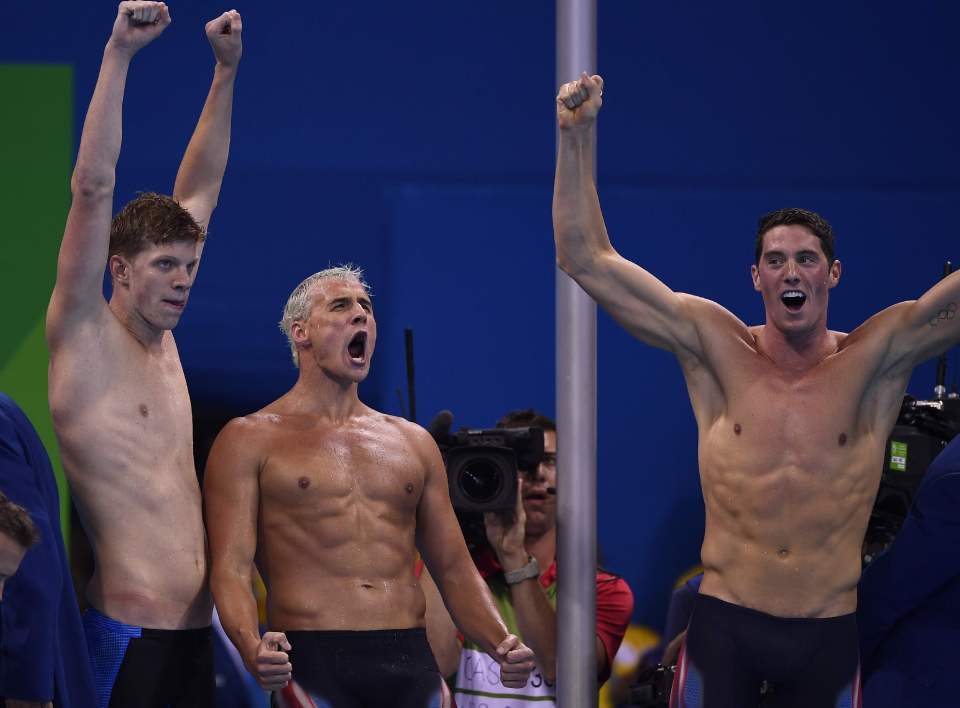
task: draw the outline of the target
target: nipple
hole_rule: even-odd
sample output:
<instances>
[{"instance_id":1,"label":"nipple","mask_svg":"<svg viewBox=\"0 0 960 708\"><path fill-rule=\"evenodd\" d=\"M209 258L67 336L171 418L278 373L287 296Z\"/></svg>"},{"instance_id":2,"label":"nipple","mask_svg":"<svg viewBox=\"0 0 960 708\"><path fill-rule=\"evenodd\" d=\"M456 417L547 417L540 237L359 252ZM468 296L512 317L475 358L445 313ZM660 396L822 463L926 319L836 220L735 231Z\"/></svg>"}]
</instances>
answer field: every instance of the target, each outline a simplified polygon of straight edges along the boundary
<instances>
[{"instance_id":1,"label":"nipple","mask_svg":"<svg viewBox=\"0 0 960 708\"><path fill-rule=\"evenodd\" d=\"M734 432L736 435L740 435L742 431L741 425L739 423L735 423L734 426Z\"/></svg>"},{"instance_id":2,"label":"nipple","mask_svg":"<svg viewBox=\"0 0 960 708\"><path fill-rule=\"evenodd\" d=\"M846 433L841 433L838 438L838 442L840 446L844 446L845 445L847 441L847 437Z\"/></svg>"}]
</instances>

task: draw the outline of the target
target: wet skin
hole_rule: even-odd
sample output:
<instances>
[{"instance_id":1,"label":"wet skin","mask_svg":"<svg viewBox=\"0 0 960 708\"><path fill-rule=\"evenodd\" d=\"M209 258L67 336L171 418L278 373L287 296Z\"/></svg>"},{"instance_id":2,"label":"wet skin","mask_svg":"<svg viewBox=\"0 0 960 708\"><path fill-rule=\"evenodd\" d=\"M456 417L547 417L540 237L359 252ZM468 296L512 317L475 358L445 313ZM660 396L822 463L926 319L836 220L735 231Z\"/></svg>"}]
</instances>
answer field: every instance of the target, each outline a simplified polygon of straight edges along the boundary
<instances>
[{"instance_id":1,"label":"wet skin","mask_svg":"<svg viewBox=\"0 0 960 708\"><path fill-rule=\"evenodd\" d=\"M67 478L96 559L95 571L86 592L90 603L104 614L132 625L165 628L208 627L213 604L207 588L207 560L200 492L193 460L192 409L172 329L179 320L192 285L199 247L191 242L152 247L121 265L116 283L126 304L122 309L115 298L87 324L71 330L69 336L55 346L49 373L50 403Z\"/></svg>"}]
</instances>

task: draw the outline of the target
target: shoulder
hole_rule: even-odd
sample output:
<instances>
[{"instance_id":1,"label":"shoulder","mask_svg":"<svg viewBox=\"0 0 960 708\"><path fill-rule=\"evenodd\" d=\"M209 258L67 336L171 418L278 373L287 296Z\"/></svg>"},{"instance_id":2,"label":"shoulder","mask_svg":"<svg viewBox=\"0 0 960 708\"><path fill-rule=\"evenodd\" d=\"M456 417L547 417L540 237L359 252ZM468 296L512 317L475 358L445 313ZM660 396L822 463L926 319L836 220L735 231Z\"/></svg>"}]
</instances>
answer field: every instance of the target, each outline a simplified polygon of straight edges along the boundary
<instances>
[{"instance_id":1,"label":"shoulder","mask_svg":"<svg viewBox=\"0 0 960 708\"><path fill-rule=\"evenodd\" d=\"M908 317L916 301L905 301L890 306L873 315L848 334L839 333L842 337L841 348L846 348L855 345L860 345L887 338L898 329L900 324Z\"/></svg>"},{"instance_id":2,"label":"shoulder","mask_svg":"<svg viewBox=\"0 0 960 708\"><path fill-rule=\"evenodd\" d=\"M19 432L23 415L22 411L16 403L5 394L0 393L0 446L15 455L22 457L23 453Z\"/></svg>"},{"instance_id":3,"label":"shoulder","mask_svg":"<svg viewBox=\"0 0 960 708\"><path fill-rule=\"evenodd\" d=\"M431 453L437 446L430 433L421 426L404 418L383 413L371 409L369 414L375 425L382 427L385 433L395 435L401 438L408 444L425 454Z\"/></svg>"}]
</instances>

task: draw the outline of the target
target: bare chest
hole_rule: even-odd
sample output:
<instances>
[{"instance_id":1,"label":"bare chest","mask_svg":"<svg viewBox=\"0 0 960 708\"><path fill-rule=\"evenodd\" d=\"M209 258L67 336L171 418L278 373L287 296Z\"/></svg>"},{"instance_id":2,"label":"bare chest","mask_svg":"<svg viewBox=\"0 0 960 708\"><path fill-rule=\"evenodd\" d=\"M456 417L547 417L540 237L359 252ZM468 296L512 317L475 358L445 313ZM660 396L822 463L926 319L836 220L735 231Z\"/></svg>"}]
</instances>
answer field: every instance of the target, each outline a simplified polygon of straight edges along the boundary
<instances>
[{"instance_id":1,"label":"bare chest","mask_svg":"<svg viewBox=\"0 0 960 708\"><path fill-rule=\"evenodd\" d=\"M97 342L58 353L51 368L51 403L58 434L67 455L75 459L85 467L127 468L131 465L146 465L151 469L174 467L181 468L192 474L192 409L184 375L172 337L160 352L148 353L134 343L107 333Z\"/></svg>"},{"instance_id":2,"label":"bare chest","mask_svg":"<svg viewBox=\"0 0 960 708\"><path fill-rule=\"evenodd\" d=\"M330 431L313 429L288 432L275 438L262 464L260 482L262 499L281 504L290 510L325 511L335 514L349 507L358 505L374 508L378 514L414 514L424 487L425 472L416 452L404 439L388 430Z\"/></svg>"}]
</instances>

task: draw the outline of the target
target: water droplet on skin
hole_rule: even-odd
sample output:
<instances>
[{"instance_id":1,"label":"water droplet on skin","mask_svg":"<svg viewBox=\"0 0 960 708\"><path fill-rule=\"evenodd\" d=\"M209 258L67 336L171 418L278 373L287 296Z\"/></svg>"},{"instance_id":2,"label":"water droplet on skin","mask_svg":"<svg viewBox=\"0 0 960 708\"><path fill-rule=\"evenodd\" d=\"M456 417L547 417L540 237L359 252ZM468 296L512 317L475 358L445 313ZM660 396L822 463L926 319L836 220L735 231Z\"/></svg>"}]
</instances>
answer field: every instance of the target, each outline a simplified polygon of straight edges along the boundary
<instances>
[{"instance_id":1,"label":"water droplet on skin","mask_svg":"<svg viewBox=\"0 0 960 708\"><path fill-rule=\"evenodd\" d=\"M409 494L413 493L414 489L414 485L412 483L408 482L405 486L405 492Z\"/></svg>"}]
</instances>

